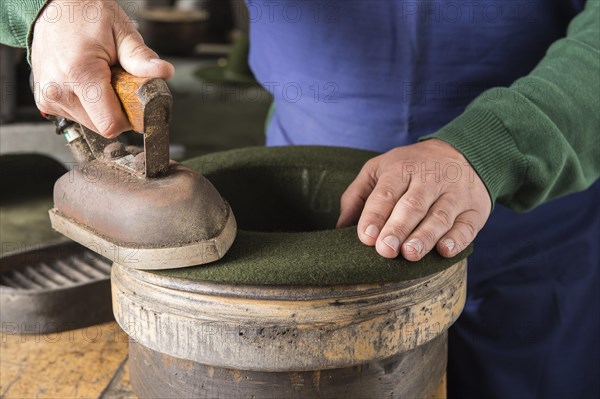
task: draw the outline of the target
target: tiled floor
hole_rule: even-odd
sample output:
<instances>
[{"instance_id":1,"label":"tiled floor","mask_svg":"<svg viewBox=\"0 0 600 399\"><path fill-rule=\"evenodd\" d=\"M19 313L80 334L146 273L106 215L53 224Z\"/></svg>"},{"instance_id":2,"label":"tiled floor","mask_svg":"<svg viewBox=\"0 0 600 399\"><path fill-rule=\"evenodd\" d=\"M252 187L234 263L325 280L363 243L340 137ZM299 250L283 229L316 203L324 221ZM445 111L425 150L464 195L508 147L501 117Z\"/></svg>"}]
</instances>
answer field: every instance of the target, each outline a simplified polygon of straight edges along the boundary
<instances>
[{"instance_id":1,"label":"tiled floor","mask_svg":"<svg viewBox=\"0 0 600 399\"><path fill-rule=\"evenodd\" d=\"M116 399L135 398L130 385L127 364L127 336L114 321L85 328L50 334L38 334L2 333L0 347L0 397L8 399L41 398L89 398Z\"/></svg>"}]
</instances>

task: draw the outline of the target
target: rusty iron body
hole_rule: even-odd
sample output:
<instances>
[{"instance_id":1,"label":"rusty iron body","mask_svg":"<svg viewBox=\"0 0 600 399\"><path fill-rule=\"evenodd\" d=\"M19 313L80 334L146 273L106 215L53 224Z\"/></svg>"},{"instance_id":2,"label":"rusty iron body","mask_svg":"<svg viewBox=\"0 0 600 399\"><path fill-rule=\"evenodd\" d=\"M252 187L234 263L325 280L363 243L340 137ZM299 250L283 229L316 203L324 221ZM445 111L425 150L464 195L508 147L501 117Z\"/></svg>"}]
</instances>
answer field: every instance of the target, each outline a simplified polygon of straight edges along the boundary
<instances>
[{"instance_id":1,"label":"rusty iron body","mask_svg":"<svg viewBox=\"0 0 600 399\"><path fill-rule=\"evenodd\" d=\"M109 140L76 123L61 123L70 148L80 163L78 167L64 175L56 182L54 190L54 208L49 212L53 228L70 238L118 263L135 268L152 269L174 268L207 263L220 259L230 247L236 235L236 222L230 208L210 182L197 172L169 159L169 144L168 135L172 98L166 83L161 79L136 78L120 70L113 70L113 85L134 130L144 134L144 149L126 146L115 139Z\"/></svg>"}]
</instances>

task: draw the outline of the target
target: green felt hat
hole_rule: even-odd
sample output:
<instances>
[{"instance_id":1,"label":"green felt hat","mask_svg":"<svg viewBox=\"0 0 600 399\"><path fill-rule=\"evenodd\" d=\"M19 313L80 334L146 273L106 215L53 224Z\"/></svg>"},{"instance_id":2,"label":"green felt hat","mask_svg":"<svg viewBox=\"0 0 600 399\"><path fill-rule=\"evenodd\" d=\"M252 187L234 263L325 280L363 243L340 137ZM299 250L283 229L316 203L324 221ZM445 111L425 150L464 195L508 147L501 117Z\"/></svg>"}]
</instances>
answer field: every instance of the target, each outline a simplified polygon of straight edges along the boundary
<instances>
[{"instance_id":1,"label":"green felt hat","mask_svg":"<svg viewBox=\"0 0 600 399\"><path fill-rule=\"evenodd\" d=\"M152 272L167 277L222 283L257 285L319 286L381 283L403 281L421 278L441 271L463 259L471 252L471 246L453 258L443 258L434 251L417 262L408 262L402 258L386 259L377 254L374 248L366 246L359 241L355 227L335 229L335 224L339 215L341 195L356 176L365 162L377 154L372 152L347 148L304 146L287 147L255 147L210 154L187 161L187 165L205 175L230 204L238 222L238 235L232 247L222 260L208 265Z\"/></svg>"},{"instance_id":2,"label":"green felt hat","mask_svg":"<svg viewBox=\"0 0 600 399\"><path fill-rule=\"evenodd\" d=\"M238 32L234 40L233 46L226 61L221 65L200 68L194 73L197 77L206 82L211 83L250 85L257 85L258 83L255 79L253 74L248 64L249 44L249 37L247 33L242 32Z\"/></svg>"}]
</instances>

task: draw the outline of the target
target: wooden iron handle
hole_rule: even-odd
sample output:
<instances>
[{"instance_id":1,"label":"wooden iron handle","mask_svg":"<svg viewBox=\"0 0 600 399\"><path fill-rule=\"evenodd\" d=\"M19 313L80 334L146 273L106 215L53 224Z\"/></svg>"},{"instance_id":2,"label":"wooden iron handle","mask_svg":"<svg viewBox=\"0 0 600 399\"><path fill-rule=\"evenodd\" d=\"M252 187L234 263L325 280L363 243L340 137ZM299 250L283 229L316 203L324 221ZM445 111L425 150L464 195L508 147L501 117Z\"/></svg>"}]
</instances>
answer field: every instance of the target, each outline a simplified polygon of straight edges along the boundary
<instances>
[{"instance_id":1,"label":"wooden iron handle","mask_svg":"<svg viewBox=\"0 0 600 399\"><path fill-rule=\"evenodd\" d=\"M140 133L144 133L145 127L145 114L148 112L152 113L155 109L149 109L146 107L153 98L160 96L171 98L171 94L168 88L162 79L138 77L128 73L120 67L111 67L112 74L111 81L113 87L132 126L132 130Z\"/></svg>"},{"instance_id":2,"label":"wooden iron handle","mask_svg":"<svg viewBox=\"0 0 600 399\"><path fill-rule=\"evenodd\" d=\"M145 177L154 177L162 174L169 168L169 125L172 103L172 97L164 79L135 77L119 67L111 68L112 76L111 83L132 126L132 130L144 134Z\"/></svg>"}]
</instances>

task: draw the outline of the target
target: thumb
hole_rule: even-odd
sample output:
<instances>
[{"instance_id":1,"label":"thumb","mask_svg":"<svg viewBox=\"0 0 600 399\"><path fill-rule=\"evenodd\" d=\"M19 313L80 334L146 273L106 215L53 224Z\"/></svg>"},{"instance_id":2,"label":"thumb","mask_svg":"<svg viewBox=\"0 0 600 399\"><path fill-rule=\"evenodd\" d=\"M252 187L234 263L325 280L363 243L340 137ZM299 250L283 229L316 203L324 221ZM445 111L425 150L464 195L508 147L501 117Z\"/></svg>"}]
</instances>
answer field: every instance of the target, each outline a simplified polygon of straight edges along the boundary
<instances>
[{"instance_id":1,"label":"thumb","mask_svg":"<svg viewBox=\"0 0 600 399\"><path fill-rule=\"evenodd\" d=\"M174 73L174 66L165 60L161 60L155 52L145 45L142 37L136 30L132 30L116 36L117 53L119 62L124 69L133 75L140 77L160 78L167 79L171 78Z\"/></svg>"},{"instance_id":2,"label":"thumb","mask_svg":"<svg viewBox=\"0 0 600 399\"><path fill-rule=\"evenodd\" d=\"M350 184L342 195L340 202L340 215L336 224L336 228L342 228L350 226L358 222L367 200L377 183L374 177L378 164L372 160L365 164L353 182Z\"/></svg>"}]
</instances>

